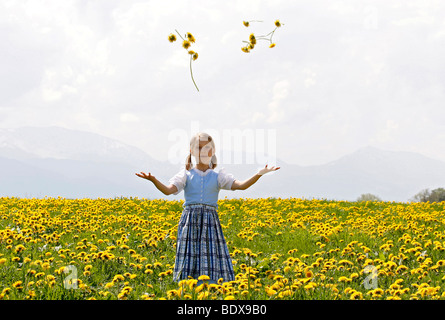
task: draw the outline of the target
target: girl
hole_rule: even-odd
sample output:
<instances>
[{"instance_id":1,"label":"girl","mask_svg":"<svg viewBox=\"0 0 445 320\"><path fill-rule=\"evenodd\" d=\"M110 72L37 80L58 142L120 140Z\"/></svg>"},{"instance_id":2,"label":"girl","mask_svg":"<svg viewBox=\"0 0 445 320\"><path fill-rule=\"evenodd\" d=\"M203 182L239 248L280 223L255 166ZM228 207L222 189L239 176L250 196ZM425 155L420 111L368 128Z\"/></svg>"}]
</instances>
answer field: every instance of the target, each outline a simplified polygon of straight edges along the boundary
<instances>
[{"instance_id":1,"label":"girl","mask_svg":"<svg viewBox=\"0 0 445 320\"><path fill-rule=\"evenodd\" d=\"M152 181L157 188L166 195L177 194L184 189L185 198L184 207L178 226L176 254L173 278L175 282L190 277L196 279L202 275L209 276L209 283L215 283L222 278L224 282L235 280L232 262L222 230L217 212L218 207L217 202L220 189L233 190L245 190L256 182L263 174L280 169L276 167L267 168L267 165L248 180L242 181L235 180L233 175L225 172L223 167L217 172L212 170L218 165L215 153L215 143L210 135L201 132L192 137L190 144L190 153L186 159L186 163L177 174L169 180L170 185L166 186L159 181L150 173L146 174L142 172L136 175L142 178ZM192 154L195 158L197 167L193 167L191 159Z\"/></svg>"}]
</instances>

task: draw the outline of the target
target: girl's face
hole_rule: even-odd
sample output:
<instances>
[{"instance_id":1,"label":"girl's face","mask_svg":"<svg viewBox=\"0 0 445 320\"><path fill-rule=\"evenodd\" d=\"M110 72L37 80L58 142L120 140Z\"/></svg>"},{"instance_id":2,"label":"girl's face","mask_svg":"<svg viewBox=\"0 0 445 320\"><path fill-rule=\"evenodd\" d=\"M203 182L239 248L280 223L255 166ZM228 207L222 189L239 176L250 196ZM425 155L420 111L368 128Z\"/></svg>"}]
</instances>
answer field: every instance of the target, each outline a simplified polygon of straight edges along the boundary
<instances>
[{"instance_id":1,"label":"girl's face","mask_svg":"<svg viewBox=\"0 0 445 320\"><path fill-rule=\"evenodd\" d=\"M199 141L199 150L197 147L192 153L192 150L189 151L195 156L195 160L196 158L199 164L200 163L207 165L210 163L211 158L213 154L212 146L210 142L208 141ZM199 155L199 157L196 156Z\"/></svg>"}]
</instances>

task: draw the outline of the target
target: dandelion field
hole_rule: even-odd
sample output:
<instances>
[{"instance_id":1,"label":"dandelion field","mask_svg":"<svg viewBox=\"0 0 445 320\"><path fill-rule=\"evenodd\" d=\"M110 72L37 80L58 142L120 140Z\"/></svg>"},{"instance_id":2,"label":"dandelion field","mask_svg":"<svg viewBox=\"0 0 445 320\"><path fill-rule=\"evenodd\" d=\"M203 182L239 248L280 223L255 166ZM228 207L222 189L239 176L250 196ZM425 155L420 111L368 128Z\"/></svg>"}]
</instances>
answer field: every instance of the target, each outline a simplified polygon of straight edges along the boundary
<instances>
[{"instance_id":1,"label":"dandelion field","mask_svg":"<svg viewBox=\"0 0 445 320\"><path fill-rule=\"evenodd\" d=\"M338 300L351 299L445 299L445 202L436 203L355 202L339 201L271 198L263 199L220 199L218 212L234 265L236 281L197 286L197 279L184 280L179 283L173 281L177 224L181 215L183 201L151 200L134 198L112 199L74 199L54 198L34 199L0 198L0 300L67 300L108 299L112 300L167 299L233 299L237 300L314 299Z\"/></svg>"}]
</instances>

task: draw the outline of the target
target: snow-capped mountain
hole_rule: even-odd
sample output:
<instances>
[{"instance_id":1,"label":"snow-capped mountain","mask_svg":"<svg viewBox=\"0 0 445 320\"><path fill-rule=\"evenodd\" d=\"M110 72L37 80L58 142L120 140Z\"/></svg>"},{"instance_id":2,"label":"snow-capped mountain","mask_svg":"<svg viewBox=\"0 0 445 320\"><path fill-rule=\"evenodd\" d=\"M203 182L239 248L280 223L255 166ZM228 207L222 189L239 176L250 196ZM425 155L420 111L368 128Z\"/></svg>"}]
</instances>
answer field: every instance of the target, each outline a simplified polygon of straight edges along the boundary
<instances>
[{"instance_id":1,"label":"snow-capped mountain","mask_svg":"<svg viewBox=\"0 0 445 320\"><path fill-rule=\"evenodd\" d=\"M140 149L97 134L55 127L43 128L27 128L0 129L0 196L36 197L57 196L70 198L125 197L183 199L183 193L167 197L157 190L151 182L136 177L134 173L149 168L159 180L165 183L180 169L180 165L173 165L168 161L158 161ZM387 201L407 201L424 188L432 189L445 186L445 162L432 159L416 153L387 151L371 147L366 147L324 165L310 166L302 166L286 163L278 158L275 165L282 167L278 171L265 175L255 184L246 190L221 190L219 198L264 198L271 197L320 198L342 200L356 200L361 194L372 193ZM239 164L233 165L220 163L214 171L217 171L223 167L238 180L245 180L255 174L261 165L255 164Z\"/></svg>"},{"instance_id":2,"label":"snow-capped mountain","mask_svg":"<svg viewBox=\"0 0 445 320\"><path fill-rule=\"evenodd\" d=\"M164 179L172 173L168 163L159 162L138 148L123 143L97 134L55 127L36 128L30 127L13 129L0 129L0 195L30 196L41 197L47 196L78 197L107 197L124 196L155 197L154 193L150 194L148 185L141 183L141 179L136 177L133 173L149 168L157 173L157 178Z\"/></svg>"},{"instance_id":3,"label":"snow-capped mountain","mask_svg":"<svg viewBox=\"0 0 445 320\"><path fill-rule=\"evenodd\" d=\"M88 132L72 130L58 127L47 127L43 128L35 127L25 127L16 129L0 129L0 155L21 160L32 158L41 158L64 159L88 161L119 162L119 163L138 164L154 160L145 153L137 148L109 138L96 134Z\"/></svg>"}]
</instances>

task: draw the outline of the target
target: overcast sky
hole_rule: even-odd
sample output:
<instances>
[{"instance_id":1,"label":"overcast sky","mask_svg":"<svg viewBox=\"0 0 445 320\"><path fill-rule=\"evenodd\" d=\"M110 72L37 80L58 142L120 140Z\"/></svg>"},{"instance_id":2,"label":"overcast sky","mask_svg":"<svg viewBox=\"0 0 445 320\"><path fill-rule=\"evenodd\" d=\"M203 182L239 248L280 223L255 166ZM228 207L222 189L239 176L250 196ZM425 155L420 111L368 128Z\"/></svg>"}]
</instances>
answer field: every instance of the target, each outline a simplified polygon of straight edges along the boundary
<instances>
[{"instance_id":1,"label":"overcast sky","mask_svg":"<svg viewBox=\"0 0 445 320\"><path fill-rule=\"evenodd\" d=\"M200 131L212 131L222 136L224 130L273 131L276 135L276 156L286 162L303 165L322 164L369 145L388 150L412 151L445 161L445 2L438 0L321 1L249 0L204 1L58 0L49 1L1 0L0 5L0 128L14 128L24 126L57 126L102 134L140 148L159 160L166 160L174 141L168 140L172 133L182 131L188 134L185 145L198 122ZM197 91L190 77L189 57L179 41L170 43L166 37L177 29L181 34L191 32L197 40L190 48L200 55L192 65ZM276 18L285 24L274 33L275 48L268 48L268 41L259 41L250 54L240 51L250 33L261 35L273 31ZM242 20L262 20L245 28ZM216 138L216 149L224 143Z\"/></svg>"}]
</instances>

